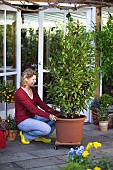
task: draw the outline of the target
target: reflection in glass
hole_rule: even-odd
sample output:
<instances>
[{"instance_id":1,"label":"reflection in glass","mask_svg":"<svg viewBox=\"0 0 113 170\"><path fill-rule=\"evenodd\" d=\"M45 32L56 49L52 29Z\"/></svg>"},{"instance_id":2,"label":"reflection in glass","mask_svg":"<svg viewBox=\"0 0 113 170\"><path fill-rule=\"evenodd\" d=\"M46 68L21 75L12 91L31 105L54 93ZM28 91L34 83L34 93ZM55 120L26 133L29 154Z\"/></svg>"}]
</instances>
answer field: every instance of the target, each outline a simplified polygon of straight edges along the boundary
<instances>
[{"instance_id":1,"label":"reflection in glass","mask_svg":"<svg viewBox=\"0 0 113 170\"><path fill-rule=\"evenodd\" d=\"M22 63L22 72L27 68L37 69L38 57L38 29L32 28L23 28L21 32L21 39L22 45L20 46L22 46L21 50L22 58L21 57Z\"/></svg>"},{"instance_id":2,"label":"reflection in glass","mask_svg":"<svg viewBox=\"0 0 113 170\"><path fill-rule=\"evenodd\" d=\"M15 75L13 76L6 76L6 81L7 81L14 84L14 87L16 85L15 81L16 83L15 77L16 79ZM14 102L12 103L7 103L7 109L9 110L10 109L14 109L15 105ZM4 102L0 103L0 111L4 111L5 109ZM0 76L0 79L1 83L4 81L2 76Z\"/></svg>"},{"instance_id":3,"label":"reflection in glass","mask_svg":"<svg viewBox=\"0 0 113 170\"><path fill-rule=\"evenodd\" d=\"M13 76L8 76L6 77L6 81L7 81L11 83L15 86L15 78L17 77ZM14 102L12 103L7 103L7 109L10 110L8 109L13 109L15 107Z\"/></svg>"},{"instance_id":4,"label":"reflection in glass","mask_svg":"<svg viewBox=\"0 0 113 170\"><path fill-rule=\"evenodd\" d=\"M50 73L44 73L43 76L43 83L44 81L43 90L43 100L47 103L52 103L51 99L47 96L47 89L46 84L50 83L51 79Z\"/></svg>"},{"instance_id":5,"label":"reflection in glass","mask_svg":"<svg viewBox=\"0 0 113 170\"><path fill-rule=\"evenodd\" d=\"M3 71L2 66L3 68L3 41L4 27L4 11L0 11L0 73L4 72Z\"/></svg>"},{"instance_id":6,"label":"reflection in glass","mask_svg":"<svg viewBox=\"0 0 113 170\"><path fill-rule=\"evenodd\" d=\"M64 21L64 13L60 13L59 12L55 13L45 13L44 16L44 51L43 62L44 68L45 70L48 64L48 57L50 57L50 35L53 30L54 30L58 23L63 23Z\"/></svg>"},{"instance_id":7,"label":"reflection in glass","mask_svg":"<svg viewBox=\"0 0 113 170\"><path fill-rule=\"evenodd\" d=\"M15 69L16 55L16 13L11 11L7 11L6 16L6 67L7 65L10 70L13 66Z\"/></svg>"},{"instance_id":8,"label":"reflection in glass","mask_svg":"<svg viewBox=\"0 0 113 170\"><path fill-rule=\"evenodd\" d=\"M63 25L65 30L65 25L68 21L68 16L71 15L71 16L75 22L78 20L85 26L86 26L86 14L85 12L80 12L78 11L69 13L67 11L66 17L64 13L58 12L49 12L51 13L47 12L47 14L45 11L44 16L44 51L43 62L44 68L45 70L48 65L48 56L49 58L51 54L50 49L51 48L50 43L50 36L54 31L55 28L59 25Z\"/></svg>"}]
</instances>

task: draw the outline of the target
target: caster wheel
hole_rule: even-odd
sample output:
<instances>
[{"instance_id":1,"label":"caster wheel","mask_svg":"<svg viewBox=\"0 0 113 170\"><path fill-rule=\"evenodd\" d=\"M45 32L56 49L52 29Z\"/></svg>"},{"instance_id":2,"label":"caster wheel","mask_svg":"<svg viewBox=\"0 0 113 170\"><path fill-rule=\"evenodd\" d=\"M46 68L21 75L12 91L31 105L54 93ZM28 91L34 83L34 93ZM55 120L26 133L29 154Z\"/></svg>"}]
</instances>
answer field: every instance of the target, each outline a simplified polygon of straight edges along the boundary
<instances>
[{"instance_id":1,"label":"caster wheel","mask_svg":"<svg viewBox=\"0 0 113 170\"><path fill-rule=\"evenodd\" d=\"M54 149L57 150L58 148L58 146L54 146Z\"/></svg>"}]
</instances>

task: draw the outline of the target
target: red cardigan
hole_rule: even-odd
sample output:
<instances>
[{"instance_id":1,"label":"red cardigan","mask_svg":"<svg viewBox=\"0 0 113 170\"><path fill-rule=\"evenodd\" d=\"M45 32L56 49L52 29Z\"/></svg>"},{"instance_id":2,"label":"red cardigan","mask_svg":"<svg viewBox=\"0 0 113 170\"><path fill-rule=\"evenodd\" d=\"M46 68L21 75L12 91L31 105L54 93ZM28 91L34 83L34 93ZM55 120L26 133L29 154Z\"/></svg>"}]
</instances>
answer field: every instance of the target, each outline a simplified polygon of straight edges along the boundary
<instances>
[{"instance_id":1,"label":"red cardigan","mask_svg":"<svg viewBox=\"0 0 113 170\"><path fill-rule=\"evenodd\" d=\"M18 124L28 118L31 118L35 116L36 115L43 116L41 117L49 118L49 115L52 114L57 115L58 113L57 111L49 107L46 103L42 101L37 92L35 88L33 86L32 89L33 95L33 99L30 98L24 90L20 87L16 92L15 97L15 116L16 124ZM39 106L40 108L36 107Z\"/></svg>"}]
</instances>

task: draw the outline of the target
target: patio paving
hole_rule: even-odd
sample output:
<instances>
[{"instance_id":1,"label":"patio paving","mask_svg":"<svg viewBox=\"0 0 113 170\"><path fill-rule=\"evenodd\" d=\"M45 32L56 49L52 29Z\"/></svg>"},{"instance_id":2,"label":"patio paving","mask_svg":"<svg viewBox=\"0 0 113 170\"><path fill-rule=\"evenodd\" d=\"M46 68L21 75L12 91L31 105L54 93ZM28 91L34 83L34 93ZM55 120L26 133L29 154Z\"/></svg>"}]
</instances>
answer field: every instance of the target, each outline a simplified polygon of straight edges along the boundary
<instances>
[{"instance_id":1,"label":"patio paving","mask_svg":"<svg viewBox=\"0 0 113 170\"><path fill-rule=\"evenodd\" d=\"M25 145L21 144L19 134L16 141L12 142L7 141L7 145L6 149L0 150L0 170L10 170L8 169L15 170L59 170L66 164L67 158L67 154L69 150L72 146L63 146L59 145L57 150L54 149L55 141L55 131L54 134L50 137L52 138L52 142L50 144L46 144L41 142L31 142L30 145ZM113 160L113 129L108 129L108 131L106 132L102 132L99 130L99 126L96 126L92 124L85 124L84 127L83 132L82 145L86 146L88 144L86 143L97 141L102 143L102 149L98 149L101 150L101 154L98 153L98 150L96 151L96 155L100 157L104 155L109 156L110 156L111 160Z\"/></svg>"}]
</instances>

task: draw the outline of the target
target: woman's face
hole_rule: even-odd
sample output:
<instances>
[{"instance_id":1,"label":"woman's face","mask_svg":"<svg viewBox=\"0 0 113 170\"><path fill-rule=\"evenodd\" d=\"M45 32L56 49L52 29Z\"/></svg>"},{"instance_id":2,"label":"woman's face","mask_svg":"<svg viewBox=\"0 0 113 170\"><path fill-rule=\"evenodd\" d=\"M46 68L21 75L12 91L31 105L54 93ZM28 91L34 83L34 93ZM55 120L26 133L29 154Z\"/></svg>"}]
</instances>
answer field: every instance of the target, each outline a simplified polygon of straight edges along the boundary
<instances>
[{"instance_id":1,"label":"woman's face","mask_svg":"<svg viewBox=\"0 0 113 170\"><path fill-rule=\"evenodd\" d=\"M26 78L26 85L33 87L36 82L36 75L34 75L30 78Z\"/></svg>"}]
</instances>

